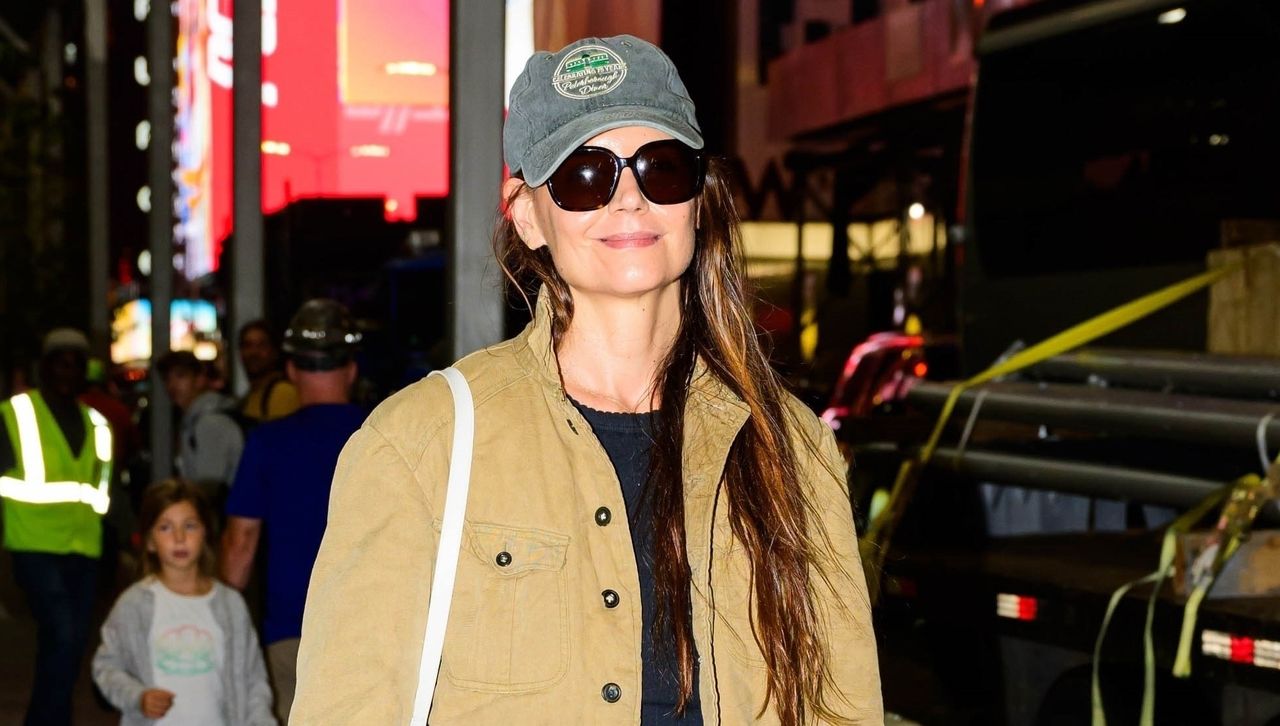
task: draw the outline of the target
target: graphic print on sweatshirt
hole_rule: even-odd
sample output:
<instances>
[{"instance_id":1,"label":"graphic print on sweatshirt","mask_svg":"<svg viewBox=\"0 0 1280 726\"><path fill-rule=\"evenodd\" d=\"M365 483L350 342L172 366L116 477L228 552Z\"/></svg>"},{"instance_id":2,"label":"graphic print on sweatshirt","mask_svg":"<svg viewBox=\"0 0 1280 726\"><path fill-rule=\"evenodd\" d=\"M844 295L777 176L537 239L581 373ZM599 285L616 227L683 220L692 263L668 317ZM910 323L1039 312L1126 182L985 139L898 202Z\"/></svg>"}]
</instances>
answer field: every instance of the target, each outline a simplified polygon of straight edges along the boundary
<instances>
[{"instance_id":1,"label":"graphic print on sweatshirt","mask_svg":"<svg viewBox=\"0 0 1280 726\"><path fill-rule=\"evenodd\" d=\"M159 726L198 724L202 726L228 726L224 712L221 676L225 656L224 633L213 613L212 604L218 584L207 594L190 596L173 593L157 580L150 585L155 597L155 608L150 633L151 661L154 680L148 685L174 693L173 705L163 718L155 722Z\"/></svg>"},{"instance_id":2,"label":"graphic print on sweatshirt","mask_svg":"<svg viewBox=\"0 0 1280 726\"><path fill-rule=\"evenodd\" d=\"M212 633L193 624L183 624L160 633L156 643L157 659L154 664L156 669L167 675L178 676L196 676L215 671L215 640Z\"/></svg>"}]
</instances>

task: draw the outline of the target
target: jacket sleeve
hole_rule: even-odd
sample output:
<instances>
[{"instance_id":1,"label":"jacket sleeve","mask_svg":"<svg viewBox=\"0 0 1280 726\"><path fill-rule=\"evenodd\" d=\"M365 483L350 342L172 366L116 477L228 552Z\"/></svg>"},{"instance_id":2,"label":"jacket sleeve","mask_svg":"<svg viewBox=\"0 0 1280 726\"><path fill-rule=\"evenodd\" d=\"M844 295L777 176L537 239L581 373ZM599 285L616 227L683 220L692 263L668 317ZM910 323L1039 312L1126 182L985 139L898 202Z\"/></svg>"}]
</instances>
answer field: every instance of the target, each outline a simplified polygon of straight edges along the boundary
<instances>
[{"instance_id":1,"label":"jacket sleeve","mask_svg":"<svg viewBox=\"0 0 1280 726\"><path fill-rule=\"evenodd\" d=\"M392 443L368 423L346 445L335 472L326 532L312 574L304 615L298 663L297 686L290 719L291 724L405 723L410 717L416 689L436 547L433 511L413 469Z\"/></svg>"},{"instance_id":2,"label":"jacket sleeve","mask_svg":"<svg viewBox=\"0 0 1280 726\"><path fill-rule=\"evenodd\" d=\"M814 507L821 520L826 542L819 541L817 549L821 574L815 577L813 586L828 645L828 655L834 689L829 687L825 692L831 710L859 724L882 724L884 718L877 650L865 577L861 562L846 477L847 466L836 445L833 433L823 424L818 435L816 470L811 479L817 485L812 494Z\"/></svg>"},{"instance_id":3,"label":"jacket sleeve","mask_svg":"<svg viewBox=\"0 0 1280 726\"><path fill-rule=\"evenodd\" d=\"M246 726L277 726L278 722L273 711L273 696L269 683L259 640L249 618L247 607L239 593L227 588L230 597L235 636L238 640L239 657L243 660L236 668L244 679L245 706L244 717Z\"/></svg>"},{"instance_id":4,"label":"jacket sleeve","mask_svg":"<svg viewBox=\"0 0 1280 726\"><path fill-rule=\"evenodd\" d=\"M133 606L126 600L127 592L115 605L101 629L102 641L93 658L91 667L93 679L108 701L127 716L134 715L141 716L141 696L148 687L136 674L130 673L127 664L127 648L136 635L136 623L130 624L130 615L136 614Z\"/></svg>"}]
</instances>

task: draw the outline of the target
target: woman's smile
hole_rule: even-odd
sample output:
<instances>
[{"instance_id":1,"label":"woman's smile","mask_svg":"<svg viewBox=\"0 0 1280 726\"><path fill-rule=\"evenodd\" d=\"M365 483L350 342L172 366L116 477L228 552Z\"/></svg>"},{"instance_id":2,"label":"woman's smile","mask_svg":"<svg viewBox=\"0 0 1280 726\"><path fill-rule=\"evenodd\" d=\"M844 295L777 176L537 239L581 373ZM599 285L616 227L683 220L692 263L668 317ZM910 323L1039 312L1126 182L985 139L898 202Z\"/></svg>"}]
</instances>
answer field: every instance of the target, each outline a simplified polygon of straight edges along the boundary
<instances>
[{"instance_id":1,"label":"woman's smile","mask_svg":"<svg viewBox=\"0 0 1280 726\"><path fill-rule=\"evenodd\" d=\"M660 233L647 231L637 231L612 234L597 239L608 247L615 249L623 249L649 247L657 243L661 237Z\"/></svg>"}]
</instances>

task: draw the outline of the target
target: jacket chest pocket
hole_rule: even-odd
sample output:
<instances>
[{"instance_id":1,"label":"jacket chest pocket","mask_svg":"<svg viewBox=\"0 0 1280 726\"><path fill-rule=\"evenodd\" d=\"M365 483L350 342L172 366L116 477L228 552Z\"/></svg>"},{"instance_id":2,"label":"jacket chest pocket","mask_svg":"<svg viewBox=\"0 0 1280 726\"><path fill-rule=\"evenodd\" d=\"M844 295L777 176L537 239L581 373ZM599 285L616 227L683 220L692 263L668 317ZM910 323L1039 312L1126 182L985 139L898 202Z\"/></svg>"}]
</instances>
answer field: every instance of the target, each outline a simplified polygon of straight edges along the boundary
<instances>
[{"instance_id":1,"label":"jacket chest pocket","mask_svg":"<svg viewBox=\"0 0 1280 726\"><path fill-rule=\"evenodd\" d=\"M561 679L567 670L569 653L567 607L564 578L569 536L538 530L467 522L444 652L444 669L454 686L488 692L515 693L539 690Z\"/></svg>"}]
</instances>

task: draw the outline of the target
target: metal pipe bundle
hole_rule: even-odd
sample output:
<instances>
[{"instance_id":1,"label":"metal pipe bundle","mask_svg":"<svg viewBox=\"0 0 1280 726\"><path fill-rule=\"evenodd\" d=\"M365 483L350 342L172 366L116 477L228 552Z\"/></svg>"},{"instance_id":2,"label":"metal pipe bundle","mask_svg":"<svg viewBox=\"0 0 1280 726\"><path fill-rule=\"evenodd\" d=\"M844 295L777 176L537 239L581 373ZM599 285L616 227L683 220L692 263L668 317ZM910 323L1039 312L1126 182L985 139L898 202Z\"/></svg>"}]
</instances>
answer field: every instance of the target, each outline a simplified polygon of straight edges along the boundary
<instances>
[{"instance_id":1,"label":"metal pipe bundle","mask_svg":"<svg viewBox=\"0 0 1280 726\"><path fill-rule=\"evenodd\" d=\"M975 481L996 482L1032 489L1120 500L1132 500L1187 509L1230 482L1123 467L977 449L958 450L952 447L943 447L936 450L930 464L930 468L947 470ZM901 453L893 445L873 444L857 448L858 457L897 456ZM1260 516L1270 522L1280 522L1280 504L1272 500L1264 507Z\"/></svg>"},{"instance_id":2,"label":"metal pipe bundle","mask_svg":"<svg viewBox=\"0 0 1280 726\"><path fill-rule=\"evenodd\" d=\"M1172 390L1224 396L1280 400L1280 360L1272 358L1217 355L1213 354L1113 349L1084 349L1073 353L1055 357L1038 365L1029 374L1041 380L1089 381L1111 386L1129 386L1166 391Z\"/></svg>"},{"instance_id":3,"label":"metal pipe bundle","mask_svg":"<svg viewBox=\"0 0 1280 726\"><path fill-rule=\"evenodd\" d=\"M981 395L980 418L1113 433L1164 438L1178 441L1241 447L1256 447L1258 427L1263 426L1269 451L1280 451L1280 403L1262 402L1066 384L1032 383L994 383L966 391L957 402L956 417L966 416ZM940 410L952 387L946 384L921 382L910 391L908 400L929 410Z\"/></svg>"},{"instance_id":4,"label":"metal pipe bundle","mask_svg":"<svg viewBox=\"0 0 1280 726\"><path fill-rule=\"evenodd\" d=\"M1247 452L1264 443L1268 460L1280 450L1280 360L1182 353L1093 349L1052 358L1028 373L1035 381L996 382L965 391L958 399L952 421L963 421L978 406L977 420L1014 422L1103 435L1109 439L1139 447L1164 446L1195 450L1199 447L1227 447ZM939 448L931 463L973 479L1045 490L1182 507L1190 507L1229 482L1213 478L1205 479L1114 462L1102 463L1063 458L1067 449L1058 449L1046 456L1020 452L993 451L989 444L977 449ZM920 381L908 394L908 401L927 410L940 411L952 390L952 385ZM1273 500L1265 510L1269 517L1280 518L1280 508ZM872 446L865 453L882 453L882 448Z\"/></svg>"}]
</instances>

